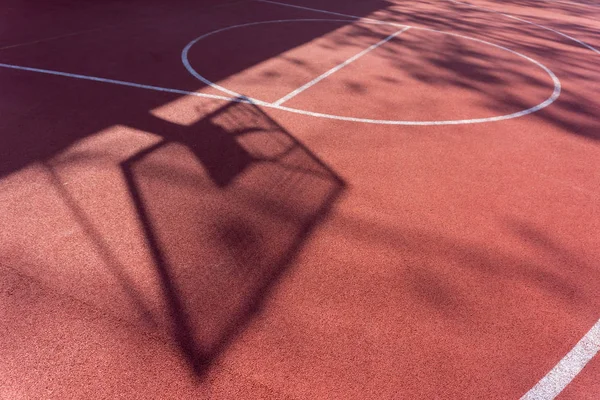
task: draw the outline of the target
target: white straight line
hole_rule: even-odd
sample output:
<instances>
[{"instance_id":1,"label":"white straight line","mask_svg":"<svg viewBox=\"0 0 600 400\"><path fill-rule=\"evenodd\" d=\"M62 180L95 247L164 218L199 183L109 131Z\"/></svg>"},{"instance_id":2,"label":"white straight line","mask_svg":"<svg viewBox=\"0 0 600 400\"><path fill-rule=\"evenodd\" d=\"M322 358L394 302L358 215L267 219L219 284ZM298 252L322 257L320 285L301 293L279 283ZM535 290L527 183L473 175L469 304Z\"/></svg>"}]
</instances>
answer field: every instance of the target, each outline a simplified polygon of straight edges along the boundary
<instances>
[{"instance_id":1,"label":"white straight line","mask_svg":"<svg viewBox=\"0 0 600 400\"><path fill-rule=\"evenodd\" d=\"M135 83L104 78L85 75L68 73L59 71L42 69L8 64L0 63L0 67L3 68L34 72L50 75L66 77L84 80L106 83L122 86L146 89L155 91L194 96L213 99L246 103L254 103L254 102L243 97L235 98L217 95L195 92L142 84Z\"/></svg>"},{"instance_id":2,"label":"white straight line","mask_svg":"<svg viewBox=\"0 0 600 400\"><path fill-rule=\"evenodd\" d=\"M324 79L348 65L369 52L377 48L386 43L403 32L407 31L411 27L406 27L390 35L384 39L379 42L374 44L340 64L333 68L316 78L295 90L273 103L273 105L278 106L289 100Z\"/></svg>"},{"instance_id":3,"label":"white straight line","mask_svg":"<svg viewBox=\"0 0 600 400\"><path fill-rule=\"evenodd\" d=\"M385 24L398 27L406 27L407 25L400 24L389 22L353 15L335 12L319 9L279 2L270 0L254 0L256 1L278 5L286 7L299 9L311 11L326 14L347 17L357 19L381 24Z\"/></svg>"},{"instance_id":4,"label":"white straight line","mask_svg":"<svg viewBox=\"0 0 600 400\"><path fill-rule=\"evenodd\" d=\"M76 36L101 30L112 28L117 28L126 24L124 23L120 23L118 24L110 25L73 32L36 40L32 41L15 44L7 45L0 48L0 50L4 50L19 47L27 46L51 41L55 40L69 37ZM229 3L221 4L210 8L215 9L237 5L250 2L255 0L242 0L238 1L233 1Z\"/></svg>"},{"instance_id":5,"label":"white straight line","mask_svg":"<svg viewBox=\"0 0 600 400\"><path fill-rule=\"evenodd\" d=\"M504 16L513 19L550 31L571 40L576 42L594 52L600 55L600 50L597 49L580 40L556 30L536 23L507 14L486 7L478 6L465 2L456 0L446 0L451 2L496 13ZM330 11L312 8L269 0L254 0L262 2L269 3L294 8L317 12L327 14L342 16L368 21L382 23L386 23L386 22L377 19L365 18L353 15L338 13ZM395 23L387 22L388 25L397 26L408 26Z\"/></svg>"},{"instance_id":6,"label":"white straight line","mask_svg":"<svg viewBox=\"0 0 600 400\"><path fill-rule=\"evenodd\" d=\"M225 7L229 7L242 4L250 2L254 0L242 0L238 1L233 1L228 3L216 5L210 8L212 9L216 9Z\"/></svg>"},{"instance_id":7,"label":"white straight line","mask_svg":"<svg viewBox=\"0 0 600 400\"><path fill-rule=\"evenodd\" d=\"M572 5L579 6L585 6L594 8L597 7L592 4L583 3L570 1L561 0L557 0L551 1L553 0L548 0L548 2L553 3L559 3Z\"/></svg>"},{"instance_id":8,"label":"white straight line","mask_svg":"<svg viewBox=\"0 0 600 400\"><path fill-rule=\"evenodd\" d=\"M579 374L586 365L600 350L600 319L562 360L545 376L530 390L520 400L548 400L553 399L560 394L565 387Z\"/></svg>"},{"instance_id":9,"label":"white straight line","mask_svg":"<svg viewBox=\"0 0 600 400\"><path fill-rule=\"evenodd\" d=\"M499 14L505 17L529 24L552 32L568 39L576 42L594 52L600 55L600 50L597 49L580 40L561 32L551 28L535 23L531 21L520 18L512 15L503 13L490 8L480 6L476 6L469 3L456 0L447 0L455 4L459 4L474 8L483 10L494 13Z\"/></svg>"},{"instance_id":10,"label":"white straight line","mask_svg":"<svg viewBox=\"0 0 600 400\"><path fill-rule=\"evenodd\" d=\"M442 125L450 125L484 123L504 120L521 117L538 111L550 105L559 97L561 90L561 83L551 70L537 61L525 55L500 45L463 35L426 28L411 27L415 29L440 33L478 42L495 47L526 59L545 71L551 78L554 84L553 94L543 102L531 108L510 114L492 117L460 120L426 121L387 120L351 117L308 111L265 102L261 100L242 95L220 86L210 81L198 73L190 64L188 58L188 53L191 47L200 40L217 33L232 29L263 24L282 23L294 21L315 21L311 19L297 19L295 20L286 20L264 21L232 26L207 33L191 41L182 52L182 61L186 69L195 77L209 86L238 98L243 98L248 102L256 105L303 115L307 115L319 118L326 118L334 120L375 124L423 126ZM339 21L319 19L318 21ZM372 22L362 20L366 23ZM381 21L372 23L383 23Z\"/></svg>"},{"instance_id":11,"label":"white straight line","mask_svg":"<svg viewBox=\"0 0 600 400\"><path fill-rule=\"evenodd\" d=\"M417 125L421 126L442 125L454 125L472 123L481 123L497 121L520 117L537 111L551 104L560 95L560 81L549 69L538 62L528 57L501 46L473 38L468 39L491 45L513 53L530 61L546 71L554 81L555 87L553 94L546 101L526 110L507 115L494 117L465 120L431 121L418 121L384 120L339 116L297 109L271 103L241 95L237 93L232 97L195 92L115 80L104 78L29 67L0 63L0 68L5 68L26 71L71 78L92 81L156 91L186 95L232 102L251 104L284 111L321 118L343 121L391 125ZM203 78L205 82L214 87L218 87ZM447 33L454 36L463 37L462 35ZM194 72L194 76L201 76Z\"/></svg>"},{"instance_id":12,"label":"white straight line","mask_svg":"<svg viewBox=\"0 0 600 400\"><path fill-rule=\"evenodd\" d=\"M263 21L234 25L226 27L213 31L207 33L193 40L185 46L182 52L181 57L182 62L187 70L195 77L202 82L218 90L236 98L243 97L257 105L267 106L274 106L270 103L255 99L249 98L210 81L195 71L189 61L189 52L193 45L199 41L205 38L228 30L265 24L272 24L292 22L343 22L347 23L353 21L345 19L344 20L338 19L288 19L284 20L279 20Z\"/></svg>"},{"instance_id":13,"label":"white straight line","mask_svg":"<svg viewBox=\"0 0 600 400\"><path fill-rule=\"evenodd\" d=\"M97 31L116 27L119 25L108 25L106 26L100 27L74 32L40 39L32 41L9 45L4 46L0 48L0 50L4 50L19 47L27 46L46 42L64 38L80 35Z\"/></svg>"}]
</instances>

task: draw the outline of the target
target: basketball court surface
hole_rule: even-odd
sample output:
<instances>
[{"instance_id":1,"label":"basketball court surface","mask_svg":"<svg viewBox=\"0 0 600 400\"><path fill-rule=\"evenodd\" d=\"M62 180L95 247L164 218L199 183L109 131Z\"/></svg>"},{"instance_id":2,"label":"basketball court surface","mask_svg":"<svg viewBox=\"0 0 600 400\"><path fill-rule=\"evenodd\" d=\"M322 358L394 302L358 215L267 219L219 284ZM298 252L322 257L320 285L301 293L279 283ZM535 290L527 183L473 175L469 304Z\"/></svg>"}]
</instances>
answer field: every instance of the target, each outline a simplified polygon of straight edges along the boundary
<instances>
[{"instance_id":1,"label":"basketball court surface","mask_svg":"<svg viewBox=\"0 0 600 400\"><path fill-rule=\"evenodd\" d=\"M600 6L590 1L391 0L107 1L4 1L0 11L0 357L0 399L600 399L600 73Z\"/></svg>"}]
</instances>

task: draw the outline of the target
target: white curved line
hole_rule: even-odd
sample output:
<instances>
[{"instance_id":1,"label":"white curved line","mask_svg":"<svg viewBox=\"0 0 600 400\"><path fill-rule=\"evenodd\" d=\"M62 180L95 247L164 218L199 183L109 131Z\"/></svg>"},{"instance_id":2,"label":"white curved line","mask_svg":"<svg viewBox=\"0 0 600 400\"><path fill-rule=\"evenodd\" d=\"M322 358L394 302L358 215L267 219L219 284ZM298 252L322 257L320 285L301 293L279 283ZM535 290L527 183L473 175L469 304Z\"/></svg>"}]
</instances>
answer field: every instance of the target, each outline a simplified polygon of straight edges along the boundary
<instances>
[{"instance_id":1,"label":"white curved line","mask_svg":"<svg viewBox=\"0 0 600 400\"><path fill-rule=\"evenodd\" d=\"M9 64L0 63L0 68L4 68L9 69L33 72L49 75L65 77L76 79L91 81L110 84L121 86L138 88L156 91L183 95L187 95L218 100L251 103L239 98L232 98L224 96L176 89L142 84L99 77L65 72L60 71L36 68Z\"/></svg>"},{"instance_id":2,"label":"white curved line","mask_svg":"<svg viewBox=\"0 0 600 400\"><path fill-rule=\"evenodd\" d=\"M236 92L223 87L203 77L203 76L196 72L189 62L188 56L190 48L199 41L213 35L233 29L258 25L269 24L293 22L354 22L346 19L284 19L282 20L272 20L233 25L213 31L207 33L189 42L184 48L181 55L181 59L188 72L204 83L213 88L237 98L247 99L251 103L267 107L271 106L271 103L265 102L261 100L248 97Z\"/></svg>"},{"instance_id":3,"label":"white curved line","mask_svg":"<svg viewBox=\"0 0 600 400\"><path fill-rule=\"evenodd\" d=\"M476 6L472 4L456 0L446 0L454 3L459 4L467 6L474 8L483 10L494 13L499 14L508 18L516 20L525 23L530 24L535 26L552 32L575 42L581 45L598 54L600 54L600 50L597 49L580 40L561 32L551 28L529 21L521 18L485 7L480 6Z\"/></svg>"},{"instance_id":4,"label":"white curved line","mask_svg":"<svg viewBox=\"0 0 600 400\"><path fill-rule=\"evenodd\" d=\"M324 14L347 17L371 23L386 24L398 27L404 27L408 25L405 25L383 21L364 17L359 17L359 16L329 11L312 8L303 6L295 5L269 0L254 0L260 2L278 5L284 6L286 7L299 9L316 12Z\"/></svg>"},{"instance_id":5,"label":"white curved line","mask_svg":"<svg viewBox=\"0 0 600 400\"><path fill-rule=\"evenodd\" d=\"M233 29L264 24L269 24L295 22L352 22L347 20L329 19L290 19L286 20L274 20L235 25L209 32L193 40L184 47L181 58L186 69L195 77L207 85L237 98L242 99L246 102L261 106L313 117L352 122L388 125L423 126L453 125L483 123L500 121L524 116L540 110L551 104L559 97L561 90L561 83L555 74L548 68L539 62L523 54L500 45L463 35L428 28L412 27L416 29L454 36L492 46L523 58L539 67L547 73L553 81L554 89L551 95L544 101L528 109L505 115L473 119L430 121L418 121L388 120L352 117L343 116L298 109L281 105L277 103L269 103L262 100L243 95L223 87L207 79L200 74L191 66L188 57L191 47L199 41L214 34ZM386 22L380 21L372 22L363 20L362 23L387 24Z\"/></svg>"},{"instance_id":6,"label":"white curved line","mask_svg":"<svg viewBox=\"0 0 600 400\"><path fill-rule=\"evenodd\" d=\"M369 52L381 46L410 28L411 27L405 27L400 30L395 32L384 39L353 56L347 60L324 73L318 77L291 92L273 103L273 105L280 105L301 93L317 83L343 68Z\"/></svg>"}]
</instances>

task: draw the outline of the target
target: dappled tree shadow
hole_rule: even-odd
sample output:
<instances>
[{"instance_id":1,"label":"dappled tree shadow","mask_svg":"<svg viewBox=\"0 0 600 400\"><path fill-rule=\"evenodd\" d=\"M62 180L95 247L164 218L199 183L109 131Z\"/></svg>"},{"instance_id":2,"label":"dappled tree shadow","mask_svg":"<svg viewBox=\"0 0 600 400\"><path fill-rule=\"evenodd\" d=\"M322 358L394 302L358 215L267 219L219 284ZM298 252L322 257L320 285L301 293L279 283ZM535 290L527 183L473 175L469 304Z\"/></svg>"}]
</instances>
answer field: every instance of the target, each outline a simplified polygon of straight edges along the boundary
<instances>
[{"instance_id":1,"label":"dappled tree shadow","mask_svg":"<svg viewBox=\"0 0 600 400\"><path fill-rule=\"evenodd\" d=\"M552 105L527 117L548 122L569 133L592 139L600 139L598 124L600 105L594 93L599 86L600 55L580 43L538 26L504 16L501 12L508 4L497 5L498 11L475 8L459 2L412 2L389 6L381 16L381 20L462 35L486 41L520 53L539 61L555 73L562 83L562 94ZM488 111L486 116L501 115L528 109L542 102L553 93L553 81L542 69L526 60L508 52L458 37L419 29L411 31L377 50L377 56L385 60L397 72L380 76L381 80L390 81L390 89L395 86L406 89L401 77L408 77L421 85L422 90L432 89L431 93L443 97L445 92L459 87L467 93L478 94L472 105ZM524 13L517 17L564 33L598 46L600 38L597 31L590 26L590 11L584 7L560 2L542 2L533 0L517 2L528 11L542 9L547 13L537 17ZM363 24L341 41L340 45L352 42L353 36L372 35L374 28L367 24ZM587 25L574 25L570 22L561 22L559 17L566 13L577 15ZM369 98L369 85L362 88L365 100ZM418 36L418 40L408 40L407 36ZM397 119L408 119L399 114ZM483 3L481 7L493 7Z\"/></svg>"},{"instance_id":2,"label":"dappled tree shadow","mask_svg":"<svg viewBox=\"0 0 600 400\"><path fill-rule=\"evenodd\" d=\"M39 161L47 167L60 197L141 313L154 325L155 319L125 272L128 266L119 260L55 171L57 155L79 141L113 126L124 126L157 138L157 142L127 157L119 165L165 299L169 333L196 374L202 377L216 358L267 302L269 295L347 186L342 178L268 115L251 104L229 102L213 111L197 113L198 120L186 125L168 121L154 114L158 107L182 99L178 95L86 82L86 91L81 91L81 81L3 70L1 76L5 98L0 103L3 113L0 176L5 177ZM597 96L599 56L578 44L533 26L492 13L449 2L348 2L335 1L313 6L460 34L489 41L540 60L564 82L561 97L551 106L527 118L544 121L570 134L600 140L598 127L599 103ZM477 105L492 115L527 109L552 92L551 82L542 72L522 68L524 60L503 53L493 54L452 35L430 39L434 47L427 48L422 41L396 41L376 51L397 74L380 74L377 79L399 92L405 77L425 86L443 98L444 91L459 88L482 99ZM441 254L462 268L501 281L518 280L569 302L580 301L578 287L564 275L548 270L538 262L500 252L491 255L487 248L425 233L380 231L376 228L347 224L365 242L384 240L393 248L404 246L424 255ZM174 49L167 56L159 52L131 56L130 62L145 68L121 68L116 57L106 74L123 75L152 84L152 79L187 90L203 89L202 85L186 74L178 63L180 47L199 34L197 26L181 23L195 18L184 10L177 13L164 4L159 9L176 16L167 27L157 27L138 21L155 40L152 45ZM323 45L332 50L364 40L378 41L382 34L369 24L339 22L299 28L296 35L268 38L272 41L257 41L252 57L229 60L221 47L213 47L214 55L223 57L206 72L219 81L332 32L341 26L355 24L348 36L328 41ZM466 314L463 302L450 284L423 265L411 269L414 294L443 315ZM590 273L586 263L534 227L518 221L509 224L514 233L553 259ZM591 27L538 18L538 23L595 40L599 37ZM205 30L227 26L236 18L252 21L242 10L227 18L216 11L205 19ZM67 68L100 68L92 61L58 52L53 61L66 60ZM370 96L370 87L359 79L345 80L347 90L359 96ZM584 18L587 11L557 1L545 7ZM310 69L304 60L283 55L282 59L298 68ZM21 53L0 52L0 61L17 62ZM267 19L280 18L290 10L273 8ZM120 57L132 52L126 43L115 51ZM265 71L265 81L280 77L280 71ZM524 91L514 89L515 82L536 93L533 99ZM323 18L306 10L296 16ZM164 73L168 68L177 63L178 73ZM523 0L515 3L531 7L538 3ZM163 64L164 60L175 57L174 64ZM131 40L141 42L147 39L142 35ZM431 36L420 30L423 41ZM103 156L90 153L91 159Z\"/></svg>"}]
</instances>

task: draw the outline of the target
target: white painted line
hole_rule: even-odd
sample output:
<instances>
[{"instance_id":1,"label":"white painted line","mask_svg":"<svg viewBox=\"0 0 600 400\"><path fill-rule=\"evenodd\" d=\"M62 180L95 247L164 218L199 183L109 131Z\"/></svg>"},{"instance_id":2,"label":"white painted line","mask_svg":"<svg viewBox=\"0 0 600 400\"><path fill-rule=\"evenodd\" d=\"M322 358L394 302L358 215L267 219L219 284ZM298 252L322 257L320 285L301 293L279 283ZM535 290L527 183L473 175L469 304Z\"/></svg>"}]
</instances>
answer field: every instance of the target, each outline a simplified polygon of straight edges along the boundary
<instances>
[{"instance_id":1,"label":"white painted line","mask_svg":"<svg viewBox=\"0 0 600 400\"><path fill-rule=\"evenodd\" d=\"M374 44L340 64L302 86L276 101L272 104L278 106L289 100L324 79L348 65L364 55L386 43L400 34L408 30L411 27L407 27L395 32L379 42Z\"/></svg>"},{"instance_id":2,"label":"white painted line","mask_svg":"<svg viewBox=\"0 0 600 400\"><path fill-rule=\"evenodd\" d=\"M342 121L389 125L414 125L418 126L449 125L480 123L499 121L519 117L532 113L549 105L557 98L560 93L560 83L553 73L541 64L534 60L526 58L535 63L548 72L553 78L555 85L555 89L552 96L544 102L532 108L511 114L502 116L467 120L427 121L378 120L378 119L359 118L340 116L297 109L279 105L274 105L270 103L240 95L234 97L230 97L175 89L124 81L91 76L37 68L0 63L0 68L4 68L31 72L110 84L121 86L138 88L147 90L193 96L230 102L253 104L265 107L294 113L303 115ZM479 41L481 40L469 38L473 40ZM502 47L497 45L492 44L493 46ZM457 36L461 35L451 34ZM513 53L520 55L520 53Z\"/></svg>"},{"instance_id":3,"label":"white painted line","mask_svg":"<svg viewBox=\"0 0 600 400\"><path fill-rule=\"evenodd\" d=\"M199 80L215 89L228 94L236 98L242 98L248 100L248 102L268 107L272 104L261 100L247 97L241 94L221 86L207 79L195 71L189 61L189 52L192 46L201 40L218 33L234 29L259 25L268 24L303 22L355 22L350 20L344 19L286 19L284 20L274 20L249 23L234 25L209 32L193 40L185 46L182 52L181 57L182 62L187 70L191 74Z\"/></svg>"},{"instance_id":4,"label":"white painted line","mask_svg":"<svg viewBox=\"0 0 600 400\"><path fill-rule=\"evenodd\" d=\"M64 38L80 35L101 30L117 27L117 25L109 25L107 26L99 27L91 29L74 32L55 36L50 37L28 42L19 43L0 47L0 50L4 50L19 47L27 46L46 42Z\"/></svg>"},{"instance_id":5,"label":"white painted line","mask_svg":"<svg viewBox=\"0 0 600 400\"><path fill-rule=\"evenodd\" d=\"M586 365L600 350L600 319L595 324L562 360L528 392L520 400L548 400L553 399L560 394L565 387L579 374Z\"/></svg>"},{"instance_id":6,"label":"white painted line","mask_svg":"<svg viewBox=\"0 0 600 400\"><path fill-rule=\"evenodd\" d=\"M574 41L600 55L600 50L597 49L580 40L548 27L526 20L485 7L477 6L464 2L456 0L446 0L451 2L500 14L506 17L510 18L553 32L570 40ZM254 0L262 2L274 4L292 8L302 9L315 12L334 15L342 16L375 22L384 23L394 26L407 26L401 24L393 23L375 19L359 17L354 15L344 14L325 10L306 7L270 0Z\"/></svg>"},{"instance_id":7,"label":"white painted line","mask_svg":"<svg viewBox=\"0 0 600 400\"><path fill-rule=\"evenodd\" d=\"M478 6L468 3L456 0L446 0L454 3L459 4L474 8L483 10L494 13L499 14L505 17L512 19L535 26L545 30L547 30L573 41L590 50L600 55L600 50L597 49L580 40L556 30L553 29L515 16L497 11L486 7Z\"/></svg>"},{"instance_id":8,"label":"white painted line","mask_svg":"<svg viewBox=\"0 0 600 400\"><path fill-rule=\"evenodd\" d=\"M577 2L561 0L555 0L553 1L549 1L547 2L554 3L558 3L571 5L578 6L590 7L598 9L597 8L599 7L596 5L585 3Z\"/></svg>"},{"instance_id":9,"label":"white painted line","mask_svg":"<svg viewBox=\"0 0 600 400\"><path fill-rule=\"evenodd\" d=\"M493 43L467 36L433 29L411 26L412 29L439 33L485 44L509 52L534 64L546 72L550 77L554 86L552 94L544 101L530 108L509 114L491 117L456 120L427 121L393 120L388 120L343 116L310 111L288 107L245 96L223 87L205 78L192 67L188 59L188 53L192 46L200 40L214 34L228 30L249 26L265 24L297 22L330 21L338 22L341 20L315 19L303 19L293 20L282 20L255 22L248 24L236 25L209 32L191 41L182 52L182 61L187 70L198 79L211 87L238 98L242 98L247 102L266 107L304 115L335 120L373 124L419 126L429 126L452 125L482 123L500 121L524 116L538 111L552 104L559 96L561 92L561 83L554 73L541 63L523 54L502 46ZM382 21L372 22L361 19L362 23L387 24ZM346 20L340 21L352 22Z\"/></svg>"},{"instance_id":10,"label":"white painted line","mask_svg":"<svg viewBox=\"0 0 600 400\"><path fill-rule=\"evenodd\" d=\"M299 9L311 11L319 13L340 16L351 18L364 21L368 21L374 23L380 23L387 24L392 26L401 27L406 27L407 25L393 23L364 17L360 17L355 15L346 14L335 12L319 9L285 3L269 0L254 0L256 1L278 5L286 7Z\"/></svg>"},{"instance_id":11,"label":"white painted line","mask_svg":"<svg viewBox=\"0 0 600 400\"><path fill-rule=\"evenodd\" d=\"M243 4L248 3L255 0L241 0L239 1L234 1L227 3L215 5L216 6L211 7L211 9L217 9L221 8L234 6Z\"/></svg>"},{"instance_id":12,"label":"white painted line","mask_svg":"<svg viewBox=\"0 0 600 400\"><path fill-rule=\"evenodd\" d=\"M243 98L232 98L223 96L187 91L175 89L142 84L85 75L68 73L59 71L43 69L7 64L0 63L0 68L4 68L25 71L33 72L50 75L59 76L83 80L112 84L122 86L138 88L162 92L172 93L176 94L189 95L206 98L228 101L248 103L252 103L252 102Z\"/></svg>"},{"instance_id":13,"label":"white painted line","mask_svg":"<svg viewBox=\"0 0 600 400\"><path fill-rule=\"evenodd\" d=\"M187 59L187 54L192 45L202 38L230 29L253 25L299 21L323 21L350 22L345 20L309 19L307 20L288 20L266 21L227 27L206 34L194 40L187 45L182 53L182 61L190 73L206 84L232 95L231 97L174 89L104 78L58 71L0 63L0 68L5 68L85 80L156 91L220 100L230 102L248 103L268 108L291 112L297 114L329 119L343 121L366 123L372 124L426 126L452 125L482 123L506 120L527 115L546 107L555 101L560 94L561 88L560 80L546 67L530 57L496 44L467 36L425 28L411 27L415 29L436 32L482 43L510 52L531 62L541 68L551 77L554 84L554 90L551 96L543 102L531 108L510 114L484 118L458 120L430 121L382 120L381 119L359 118L335 115L292 108L281 105L276 105L257 99L244 96L215 84L200 75L192 68Z\"/></svg>"}]
</instances>

